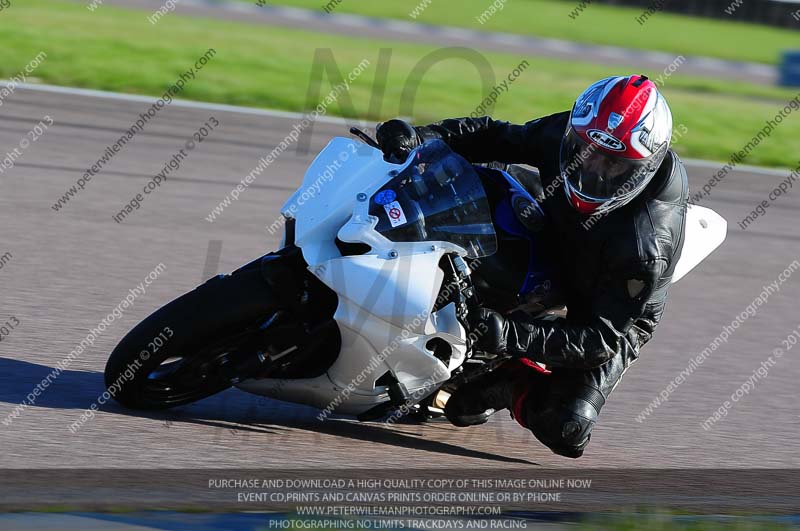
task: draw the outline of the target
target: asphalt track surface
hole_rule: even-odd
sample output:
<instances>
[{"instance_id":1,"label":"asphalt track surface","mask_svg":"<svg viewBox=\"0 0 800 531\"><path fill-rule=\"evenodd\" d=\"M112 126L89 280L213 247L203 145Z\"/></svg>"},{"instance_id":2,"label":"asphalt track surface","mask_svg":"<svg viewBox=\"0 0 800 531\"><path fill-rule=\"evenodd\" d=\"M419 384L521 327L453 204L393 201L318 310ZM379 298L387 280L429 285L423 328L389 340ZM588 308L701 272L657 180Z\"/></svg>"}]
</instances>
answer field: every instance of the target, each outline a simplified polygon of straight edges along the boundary
<instances>
[{"instance_id":1,"label":"asphalt track surface","mask_svg":"<svg viewBox=\"0 0 800 531\"><path fill-rule=\"evenodd\" d=\"M253 3L219 0L184 0L175 6L176 14L291 28L346 36L429 44L442 47L465 47L490 52L508 53L598 64L647 70L654 75L672 66L677 57L671 53L573 42L565 40L496 32L474 30L458 27L421 24L410 20L387 19L340 13L328 14L322 11L281 6L269 6L259 7ZM679 70L681 75L727 79L774 86L777 80L777 70L774 66L757 63L725 60L692 55L681 61ZM105 4L143 10L149 15L162 7L162 0L105 0ZM638 30L639 26L632 16L629 30Z\"/></svg>"},{"instance_id":2,"label":"asphalt track surface","mask_svg":"<svg viewBox=\"0 0 800 531\"><path fill-rule=\"evenodd\" d=\"M59 213L50 207L150 105L142 102L18 89L0 108L0 155L11 150L47 114L55 123L0 176L0 255L12 253L0 271L3 323L14 316L20 323L0 344L0 421L160 262L167 269L123 315L9 426L0 425L0 468L101 467L154 468L161 467L216 468L424 467L487 468L566 467L790 468L800 465L796 396L800 367L795 347L708 432L700 424L736 391L799 324L800 273L796 273L693 374L644 423L634 420L643 408L795 259L800 259L797 190L781 198L746 232L735 225L789 173L733 171L706 202L731 222L727 243L696 270L674 287L662 325L604 409L586 456L576 461L556 457L502 412L485 425L463 430L444 424L388 426L337 418L318 422L315 409L276 402L232 390L213 398L163 414L144 415L109 404L75 434L66 429L104 390L102 372L109 352L129 329L157 308L219 271L228 271L276 247L277 240L264 230L277 216L282 202L299 184L305 168L331 136L347 133L344 125L328 122L315 125L308 153L286 152L212 224L203 219L290 130L297 118L171 106L164 109ZM136 212L119 224L111 219L212 115L221 124ZM688 165L696 187L716 171L714 164ZM218 267L213 256L219 242L223 242Z\"/></svg>"}]
</instances>

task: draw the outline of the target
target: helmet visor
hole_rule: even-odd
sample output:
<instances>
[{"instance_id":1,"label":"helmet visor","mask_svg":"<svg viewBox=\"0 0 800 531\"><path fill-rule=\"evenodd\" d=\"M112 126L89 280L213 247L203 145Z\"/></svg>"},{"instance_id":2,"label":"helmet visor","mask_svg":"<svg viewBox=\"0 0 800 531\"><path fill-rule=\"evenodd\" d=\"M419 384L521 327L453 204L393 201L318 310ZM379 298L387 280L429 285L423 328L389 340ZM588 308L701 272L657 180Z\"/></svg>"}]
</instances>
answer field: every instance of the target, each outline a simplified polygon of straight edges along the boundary
<instances>
[{"instance_id":1,"label":"helmet visor","mask_svg":"<svg viewBox=\"0 0 800 531\"><path fill-rule=\"evenodd\" d=\"M571 127L561 144L560 163L562 175L578 195L595 202L604 202L617 198L622 198L637 192L642 184L646 182L653 173L649 163L651 159L635 160L605 153L598 145L586 143Z\"/></svg>"}]
</instances>

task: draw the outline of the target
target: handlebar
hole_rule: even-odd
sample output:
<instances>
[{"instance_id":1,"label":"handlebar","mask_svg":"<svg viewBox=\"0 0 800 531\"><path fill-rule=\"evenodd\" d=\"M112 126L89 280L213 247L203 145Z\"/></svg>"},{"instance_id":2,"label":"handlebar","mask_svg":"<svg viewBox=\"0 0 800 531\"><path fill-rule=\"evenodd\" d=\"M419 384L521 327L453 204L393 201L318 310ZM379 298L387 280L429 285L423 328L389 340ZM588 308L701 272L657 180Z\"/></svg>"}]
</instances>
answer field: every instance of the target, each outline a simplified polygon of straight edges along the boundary
<instances>
[{"instance_id":1,"label":"handlebar","mask_svg":"<svg viewBox=\"0 0 800 531\"><path fill-rule=\"evenodd\" d=\"M356 127L351 127L349 131L353 135L357 137L370 146L375 148L380 149L379 144L371 137L367 133Z\"/></svg>"}]
</instances>

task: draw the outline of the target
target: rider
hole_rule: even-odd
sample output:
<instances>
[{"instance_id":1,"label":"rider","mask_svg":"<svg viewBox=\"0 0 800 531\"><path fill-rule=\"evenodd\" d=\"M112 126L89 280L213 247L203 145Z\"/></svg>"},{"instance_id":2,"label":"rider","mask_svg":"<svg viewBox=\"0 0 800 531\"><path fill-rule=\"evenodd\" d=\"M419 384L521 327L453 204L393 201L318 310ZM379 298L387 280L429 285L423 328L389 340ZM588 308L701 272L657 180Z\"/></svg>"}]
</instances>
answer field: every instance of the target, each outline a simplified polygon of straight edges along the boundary
<instances>
[{"instance_id":1,"label":"rider","mask_svg":"<svg viewBox=\"0 0 800 531\"><path fill-rule=\"evenodd\" d=\"M485 117L450 119L418 128L399 120L386 121L377 128L377 140L389 161L404 160L412 148L437 137L471 162L525 163L538 168L540 177L527 180L527 188L540 204L547 233L552 235L551 256L568 312L565 319L547 320L516 312L503 314L484 307L469 316L475 330L489 330L478 339L477 349L517 358L457 390L449 399L444 410L449 420L459 426L482 424L497 410L510 409L514 418L557 454L575 459L583 454L600 410L643 345L649 341L663 313L671 278L682 248L688 193L687 175L681 161L671 148L672 113L656 85L645 76L610 77L594 83L577 99L571 112L562 112L518 125ZM518 258L527 263L528 254ZM541 370L543 363L551 373Z\"/></svg>"}]
</instances>

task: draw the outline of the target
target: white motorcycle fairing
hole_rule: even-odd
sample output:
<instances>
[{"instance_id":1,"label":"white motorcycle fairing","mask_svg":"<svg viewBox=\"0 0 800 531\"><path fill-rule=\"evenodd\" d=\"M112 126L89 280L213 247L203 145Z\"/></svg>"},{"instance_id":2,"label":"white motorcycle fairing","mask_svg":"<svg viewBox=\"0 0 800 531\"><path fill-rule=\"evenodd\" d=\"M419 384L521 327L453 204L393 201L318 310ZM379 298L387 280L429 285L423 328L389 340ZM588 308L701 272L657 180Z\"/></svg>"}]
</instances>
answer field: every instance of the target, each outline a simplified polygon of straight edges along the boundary
<instances>
[{"instance_id":1,"label":"white motorcycle fairing","mask_svg":"<svg viewBox=\"0 0 800 531\"><path fill-rule=\"evenodd\" d=\"M385 162L381 152L360 142L345 138L334 138L309 167L301 187L283 206L282 214L296 220L295 243L301 250L311 272L338 295L339 304L334 316L342 335L341 353L325 375L316 378L284 380L268 379L248 380L236 385L242 390L283 400L307 404L323 409L331 407L339 414L358 415L388 400L387 387L376 385L376 381L389 370L417 403L437 389L466 358L467 334L459 322L452 304L432 313L444 276L438 265L445 253L467 254L463 248L448 242L392 242L376 231L377 218L368 214L369 198L410 163L400 166ZM373 250L364 255L342 256L335 243L337 237L344 242L368 244ZM448 364L438 359L426 345L435 338L441 338L451 346L452 352Z\"/></svg>"},{"instance_id":2,"label":"white motorcycle fairing","mask_svg":"<svg viewBox=\"0 0 800 531\"><path fill-rule=\"evenodd\" d=\"M672 279L672 283L676 283L707 257L724 242L727 234L727 221L711 209L694 205L687 205L685 236L680 258L675 268Z\"/></svg>"}]
</instances>

